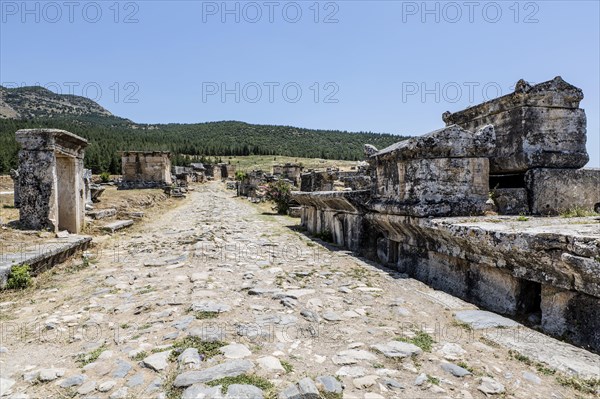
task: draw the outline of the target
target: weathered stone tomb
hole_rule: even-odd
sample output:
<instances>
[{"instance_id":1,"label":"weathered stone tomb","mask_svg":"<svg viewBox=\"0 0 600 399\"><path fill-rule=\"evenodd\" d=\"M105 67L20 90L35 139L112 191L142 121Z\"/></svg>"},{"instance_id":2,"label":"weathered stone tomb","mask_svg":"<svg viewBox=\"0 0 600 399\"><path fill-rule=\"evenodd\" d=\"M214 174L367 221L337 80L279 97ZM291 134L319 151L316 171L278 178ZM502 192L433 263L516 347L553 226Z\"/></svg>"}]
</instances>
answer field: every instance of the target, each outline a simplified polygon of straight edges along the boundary
<instances>
[{"instance_id":1,"label":"weathered stone tomb","mask_svg":"<svg viewBox=\"0 0 600 399\"><path fill-rule=\"evenodd\" d=\"M147 188L162 188L172 184L171 169L171 156L170 152L160 151L128 151L122 153L122 180L119 186L120 189Z\"/></svg>"},{"instance_id":2,"label":"weathered stone tomb","mask_svg":"<svg viewBox=\"0 0 600 399\"><path fill-rule=\"evenodd\" d=\"M16 140L21 146L19 153L18 187L20 206L20 221L24 227L34 229L49 229L53 231L66 230L72 233L78 233L84 228L85 194L83 175L83 168L84 150L88 144L86 140L67 131L54 129L24 129L16 132Z\"/></svg>"},{"instance_id":3,"label":"weathered stone tomb","mask_svg":"<svg viewBox=\"0 0 600 399\"><path fill-rule=\"evenodd\" d=\"M586 112L578 106L584 95L582 90L566 82L560 76L551 80L533 86L523 80L517 82L515 92L454 113L444 112L443 119L447 125L458 125L468 130L475 130L490 123L496 128L497 140L495 149L490 157L490 187L500 213L507 214L529 213L534 214L557 214L574 207L591 209L600 204L600 170L580 170L589 160L586 148Z\"/></svg>"}]
</instances>

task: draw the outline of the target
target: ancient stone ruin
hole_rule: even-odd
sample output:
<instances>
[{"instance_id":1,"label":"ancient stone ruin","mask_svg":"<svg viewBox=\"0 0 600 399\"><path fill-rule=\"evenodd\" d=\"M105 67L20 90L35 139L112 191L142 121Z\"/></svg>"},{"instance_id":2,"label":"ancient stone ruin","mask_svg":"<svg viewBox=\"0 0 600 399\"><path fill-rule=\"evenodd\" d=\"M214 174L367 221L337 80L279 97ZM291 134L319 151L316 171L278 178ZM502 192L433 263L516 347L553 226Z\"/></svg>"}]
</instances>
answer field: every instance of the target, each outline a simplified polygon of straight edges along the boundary
<instances>
[{"instance_id":1,"label":"ancient stone ruin","mask_svg":"<svg viewBox=\"0 0 600 399\"><path fill-rule=\"evenodd\" d=\"M366 162L362 162L356 167L352 167L351 171L342 171L335 167L324 170L309 170L301 174L300 181L300 190L304 192L321 191L341 191L370 189L371 183L371 179L369 166Z\"/></svg>"},{"instance_id":2,"label":"ancient stone ruin","mask_svg":"<svg viewBox=\"0 0 600 399\"><path fill-rule=\"evenodd\" d=\"M272 173L275 177L289 180L294 186L299 186L301 178L301 174L304 169L302 165L294 163L287 163L282 165L280 164L274 165L273 168Z\"/></svg>"},{"instance_id":3,"label":"ancient stone ruin","mask_svg":"<svg viewBox=\"0 0 600 399\"><path fill-rule=\"evenodd\" d=\"M16 132L16 140L20 144L18 176L14 191L19 193L20 222L24 227L32 229L49 229L53 231L66 230L72 233L78 233L84 228L85 194L83 176L83 168L84 150L88 142L84 139L64 130L50 129L24 129Z\"/></svg>"},{"instance_id":4,"label":"ancient stone ruin","mask_svg":"<svg viewBox=\"0 0 600 399\"><path fill-rule=\"evenodd\" d=\"M472 131L491 123L497 131L496 147L490 159L490 187L493 191L500 213L515 214L522 212L534 214L556 214L574 205L592 209L597 203L600 186L600 173L594 170L581 169L589 160L586 148L586 112L578 106L584 95L581 90L556 77L552 80L533 86L522 80L517 83L514 93L484 103L452 114L447 111L442 117L447 126L455 124Z\"/></svg>"},{"instance_id":5,"label":"ancient stone ruin","mask_svg":"<svg viewBox=\"0 0 600 399\"><path fill-rule=\"evenodd\" d=\"M122 153L122 179L119 185L119 189L163 188L172 184L171 167L171 156L170 152L160 151L128 151Z\"/></svg>"},{"instance_id":6,"label":"ancient stone ruin","mask_svg":"<svg viewBox=\"0 0 600 399\"><path fill-rule=\"evenodd\" d=\"M445 128L401 142L379 151L371 146L365 148L372 181L367 190L309 192L309 178L302 179L302 191L295 193L294 198L302 207L302 225L309 231L370 259L377 261L439 289L499 313L538 321L544 331L595 351L600 351L600 243L600 233L594 220L569 225L562 219L533 218L524 225L525 217L477 218L493 208L500 214L554 214L576 207L587 209L600 208L600 170L581 169L587 162L585 112L577 106L583 97L582 91L558 78L533 86L521 80L513 93L453 114L444 114Z\"/></svg>"}]
</instances>

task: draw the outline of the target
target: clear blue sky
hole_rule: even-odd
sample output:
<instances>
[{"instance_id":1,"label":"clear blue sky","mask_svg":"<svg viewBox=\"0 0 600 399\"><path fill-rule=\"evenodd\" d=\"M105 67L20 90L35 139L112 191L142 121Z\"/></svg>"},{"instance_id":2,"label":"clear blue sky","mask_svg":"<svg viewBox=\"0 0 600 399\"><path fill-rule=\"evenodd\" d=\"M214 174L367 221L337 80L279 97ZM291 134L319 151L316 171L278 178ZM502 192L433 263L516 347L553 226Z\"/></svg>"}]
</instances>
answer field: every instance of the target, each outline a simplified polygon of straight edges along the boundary
<instances>
[{"instance_id":1,"label":"clear blue sky","mask_svg":"<svg viewBox=\"0 0 600 399\"><path fill-rule=\"evenodd\" d=\"M4 85L30 85L38 83L58 92L89 95L113 113L139 122L152 123L239 120L254 123L295 125L302 127L419 135L443 126L441 115L445 110L455 111L510 91L519 78L535 83L559 76L584 90L585 98L581 105L588 115L588 150L592 158L589 166L600 167L600 42L600 10L598 1L477 2L345 1L317 3L313 1L283 2L121 1L75 2L26 2L1 0L0 5L0 82Z\"/></svg>"}]
</instances>

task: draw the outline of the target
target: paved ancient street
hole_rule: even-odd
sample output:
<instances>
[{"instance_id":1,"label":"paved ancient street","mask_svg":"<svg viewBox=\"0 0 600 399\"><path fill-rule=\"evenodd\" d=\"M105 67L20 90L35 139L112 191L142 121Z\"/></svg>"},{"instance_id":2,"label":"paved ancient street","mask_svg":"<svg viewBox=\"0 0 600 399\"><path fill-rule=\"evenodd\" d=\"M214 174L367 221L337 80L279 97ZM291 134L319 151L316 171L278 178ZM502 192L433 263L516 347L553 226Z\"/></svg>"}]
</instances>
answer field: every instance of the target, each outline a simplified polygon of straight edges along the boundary
<instances>
[{"instance_id":1,"label":"paved ancient street","mask_svg":"<svg viewBox=\"0 0 600 399\"><path fill-rule=\"evenodd\" d=\"M536 361L535 355L569 359L587 368L585 351L568 353L569 348L528 329L513 328L507 319L499 319L500 328L478 330L456 320L455 313L478 308L385 268L361 261L348 252L322 246L291 226L300 224L298 219L265 214L256 206L235 197L218 182L198 186L180 206L124 232L99 240L88 266L78 258L41 277L36 291L2 294L1 312L0 373L3 393L12 398L210 398L214 397L247 398L271 397L302 398L483 398L488 395L511 398L555 398L592 397L558 383L558 374ZM496 343L513 339L515 348L528 339L531 356L519 355Z\"/></svg>"}]
</instances>

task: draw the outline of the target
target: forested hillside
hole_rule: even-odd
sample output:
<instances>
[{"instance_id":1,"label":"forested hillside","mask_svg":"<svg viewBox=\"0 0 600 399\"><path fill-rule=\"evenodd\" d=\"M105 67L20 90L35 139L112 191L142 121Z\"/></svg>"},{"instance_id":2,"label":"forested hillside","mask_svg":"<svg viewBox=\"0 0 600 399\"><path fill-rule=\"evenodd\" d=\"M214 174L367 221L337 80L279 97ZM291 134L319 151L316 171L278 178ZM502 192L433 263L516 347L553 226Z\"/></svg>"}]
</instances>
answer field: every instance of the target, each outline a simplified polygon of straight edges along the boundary
<instances>
[{"instance_id":1,"label":"forested hillside","mask_svg":"<svg viewBox=\"0 0 600 399\"><path fill-rule=\"evenodd\" d=\"M6 173L17 166L17 158L18 146L15 140L15 133L18 129L43 127L64 129L86 138L90 143L85 156L85 165L96 173L107 171L114 174L120 173L120 158L117 152L125 150L167 150L173 152L173 164L184 165L194 159L184 155L196 157L207 156L211 157L233 155L281 155L299 157L350 160L359 160L363 158L363 144L371 144L381 149L406 137L372 133L351 133L339 131L314 130L286 126L254 125L241 122L231 121L190 124L145 125L135 124L128 120L112 116L97 115L69 117L62 116L22 120L18 119L0 119L0 173Z\"/></svg>"}]
</instances>

